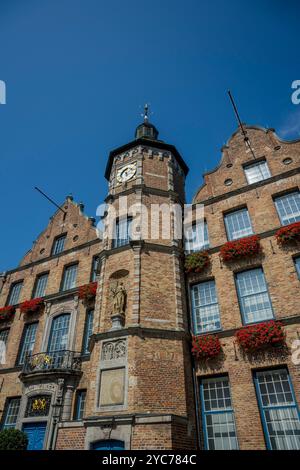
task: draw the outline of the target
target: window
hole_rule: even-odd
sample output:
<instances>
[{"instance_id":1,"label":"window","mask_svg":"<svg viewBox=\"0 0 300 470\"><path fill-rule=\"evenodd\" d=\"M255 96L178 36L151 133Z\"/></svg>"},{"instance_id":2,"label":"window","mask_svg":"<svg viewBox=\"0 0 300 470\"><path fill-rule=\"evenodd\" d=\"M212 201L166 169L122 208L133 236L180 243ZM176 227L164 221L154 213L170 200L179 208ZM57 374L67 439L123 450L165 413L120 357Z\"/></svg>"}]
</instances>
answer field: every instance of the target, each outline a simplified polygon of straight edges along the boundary
<instances>
[{"instance_id":1,"label":"window","mask_svg":"<svg viewBox=\"0 0 300 470\"><path fill-rule=\"evenodd\" d=\"M186 231L185 238L185 252L189 253L198 251L209 248L209 243L207 223L206 221L202 221L204 222L199 222L195 224L190 228Z\"/></svg>"},{"instance_id":2,"label":"window","mask_svg":"<svg viewBox=\"0 0 300 470\"><path fill-rule=\"evenodd\" d=\"M64 250L64 246L66 238L66 234L55 238L52 249L52 255L55 255L60 253Z\"/></svg>"},{"instance_id":3,"label":"window","mask_svg":"<svg viewBox=\"0 0 300 470\"><path fill-rule=\"evenodd\" d=\"M297 192L290 193L276 198L275 201L276 208L279 215L280 219L282 225L288 225L292 223L300 221L300 191L295 191Z\"/></svg>"},{"instance_id":4,"label":"window","mask_svg":"<svg viewBox=\"0 0 300 470\"><path fill-rule=\"evenodd\" d=\"M16 425L17 420L19 412L20 404L20 400L19 396L14 398L9 398L7 399L5 408L4 412L2 428L5 429L10 428L14 428Z\"/></svg>"},{"instance_id":5,"label":"window","mask_svg":"<svg viewBox=\"0 0 300 470\"><path fill-rule=\"evenodd\" d=\"M251 164L244 167L244 169L248 184L250 184L264 180L270 177L271 175L266 161L262 161L260 162Z\"/></svg>"},{"instance_id":6,"label":"window","mask_svg":"<svg viewBox=\"0 0 300 470\"><path fill-rule=\"evenodd\" d=\"M98 256L94 256L92 262L91 282L95 282L97 279L99 264L99 258Z\"/></svg>"},{"instance_id":7,"label":"window","mask_svg":"<svg viewBox=\"0 0 300 470\"><path fill-rule=\"evenodd\" d=\"M63 314L54 318L52 322L48 345L48 352L53 352L66 350L68 345L68 338L70 318L70 314Z\"/></svg>"},{"instance_id":8,"label":"window","mask_svg":"<svg viewBox=\"0 0 300 470\"><path fill-rule=\"evenodd\" d=\"M209 450L233 450L238 449L238 444L233 410L232 405L229 381L228 377L222 376L202 380L200 390L201 400L202 404L203 422L205 442L205 448Z\"/></svg>"},{"instance_id":9,"label":"window","mask_svg":"<svg viewBox=\"0 0 300 470\"><path fill-rule=\"evenodd\" d=\"M9 328L8 328L0 331L0 365L4 365L6 362L6 346L8 338L9 332Z\"/></svg>"},{"instance_id":10,"label":"window","mask_svg":"<svg viewBox=\"0 0 300 470\"><path fill-rule=\"evenodd\" d=\"M300 256L296 258L295 259L295 264L297 272L299 278L300 280Z\"/></svg>"},{"instance_id":11,"label":"window","mask_svg":"<svg viewBox=\"0 0 300 470\"><path fill-rule=\"evenodd\" d=\"M300 450L300 425L299 412L296 403L289 375L287 369L278 369L280 370L261 371L256 373L254 377L260 411L266 440L268 449L275 450Z\"/></svg>"},{"instance_id":12,"label":"window","mask_svg":"<svg viewBox=\"0 0 300 470\"><path fill-rule=\"evenodd\" d=\"M233 240L247 236L253 234L250 218L248 212L249 211L245 208L230 213L225 215L225 223L227 234L229 240Z\"/></svg>"},{"instance_id":13,"label":"window","mask_svg":"<svg viewBox=\"0 0 300 470\"><path fill-rule=\"evenodd\" d=\"M76 420L80 420L83 418L85 406L86 398L86 390L77 390L76 395L75 404L74 415L73 419Z\"/></svg>"},{"instance_id":14,"label":"window","mask_svg":"<svg viewBox=\"0 0 300 470\"><path fill-rule=\"evenodd\" d=\"M77 274L78 264L72 264L74 265L67 266L64 270L62 285L61 291L62 290L63 291L71 289L76 287L76 282Z\"/></svg>"},{"instance_id":15,"label":"window","mask_svg":"<svg viewBox=\"0 0 300 470\"><path fill-rule=\"evenodd\" d=\"M9 330L10 332L9 328L5 329L4 329L0 331L0 343L1 341L5 344L7 344L8 334L9 336Z\"/></svg>"},{"instance_id":16,"label":"window","mask_svg":"<svg viewBox=\"0 0 300 470\"><path fill-rule=\"evenodd\" d=\"M236 277L237 290L239 299L240 306L243 318L245 324L267 320L273 318L273 314L271 302L267 288L263 271L261 268L257 268L246 271L237 274Z\"/></svg>"},{"instance_id":17,"label":"window","mask_svg":"<svg viewBox=\"0 0 300 470\"><path fill-rule=\"evenodd\" d=\"M193 319L195 334L197 334L219 329L221 328L219 308L216 293L215 281L211 281L203 282L196 285L192 286L191 290L192 296L192 303Z\"/></svg>"},{"instance_id":18,"label":"window","mask_svg":"<svg viewBox=\"0 0 300 470\"><path fill-rule=\"evenodd\" d=\"M7 305L14 305L18 304L22 287L23 287L23 280L12 285L10 291L7 303Z\"/></svg>"},{"instance_id":19,"label":"window","mask_svg":"<svg viewBox=\"0 0 300 470\"><path fill-rule=\"evenodd\" d=\"M88 343L89 345L89 339L92 333L93 326L93 322L94 310L89 310L87 313L85 323L84 333L83 340L83 354L89 354Z\"/></svg>"},{"instance_id":20,"label":"window","mask_svg":"<svg viewBox=\"0 0 300 470\"><path fill-rule=\"evenodd\" d=\"M36 284L34 289L33 298L37 298L44 297L45 295L46 288L48 279L48 273L44 273L46 274L39 275L36 280Z\"/></svg>"},{"instance_id":21,"label":"window","mask_svg":"<svg viewBox=\"0 0 300 470\"><path fill-rule=\"evenodd\" d=\"M17 360L18 365L24 364L26 357L27 356L31 356L34 347L36 336L37 327L38 323L34 323L24 325L23 335L21 341L20 349L19 351L18 362Z\"/></svg>"},{"instance_id":22,"label":"window","mask_svg":"<svg viewBox=\"0 0 300 470\"><path fill-rule=\"evenodd\" d=\"M128 244L131 238L132 222L132 217L129 217L125 218L116 220L115 229L115 236L113 240L113 246L114 248L122 246Z\"/></svg>"}]
</instances>

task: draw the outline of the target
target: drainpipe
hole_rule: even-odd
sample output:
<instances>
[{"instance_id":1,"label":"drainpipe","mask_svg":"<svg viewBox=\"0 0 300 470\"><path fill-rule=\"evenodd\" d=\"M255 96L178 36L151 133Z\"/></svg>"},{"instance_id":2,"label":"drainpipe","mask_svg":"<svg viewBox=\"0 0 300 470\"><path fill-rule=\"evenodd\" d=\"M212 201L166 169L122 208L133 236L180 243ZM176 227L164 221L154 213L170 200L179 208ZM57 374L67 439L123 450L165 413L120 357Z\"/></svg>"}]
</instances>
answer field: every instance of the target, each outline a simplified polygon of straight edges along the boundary
<instances>
[{"instance_id":1,"label":"drainpipe","mask_svg":"<svg viewBox=\"0 0 300 470\"><path fill-rule=\"evenodd\" d=\"M52 426L51 427L51 435L49 445L49 450L54 450L54 442L57 440L53 438L55 437L56 439L57 429L57 425L60 419L61 409L62 409L62 405L61 403L57 403L51 406L53 406Z\"/></svg>"},{"instance_id":2,"label":"drainpipe","mask_svg":"<svg viewBox=\"0 0 300 470\"><path fill-rule=\"evenodd\" d=\"M200 426L199 403L197 391L197 379L195 367L195 361L193 356L191 352L191 348L189 348L190 359L192 371L193 391L195 407L195 418L196 428L197 446L197 450L201 450L200 433ZM185 292L186 304L187 314L188 328L190 333L192 331L191 326L191 322L190 313L191 313L189 297L188 292L188 285L185 274L184 276Z\"/></svg>"}]
</instances>

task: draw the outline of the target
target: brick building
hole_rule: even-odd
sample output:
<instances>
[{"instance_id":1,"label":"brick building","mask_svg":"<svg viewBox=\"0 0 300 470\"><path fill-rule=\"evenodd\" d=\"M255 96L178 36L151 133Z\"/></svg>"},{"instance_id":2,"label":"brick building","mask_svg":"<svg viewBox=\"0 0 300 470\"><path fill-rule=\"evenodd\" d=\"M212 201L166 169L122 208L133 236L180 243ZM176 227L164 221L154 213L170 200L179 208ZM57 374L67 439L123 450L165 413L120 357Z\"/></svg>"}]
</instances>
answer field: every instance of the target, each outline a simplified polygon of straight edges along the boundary
<instances>
[{"instance_id":1,"label":"brick building","mask_svg":"<svg viewBox=\"0 0 300 470\"><path fill-rule=\"evenodd\" d=\"M298 406L300 395L299 365L291 359L292 345L300 336L299 286L300 268L300 246L297 240L278 245L276 235L279 229L300 221L299 171L300 167L300 141L284 142L272 130L246 125L248 141L238 129L223 148L219 166L204 175L204 183L194 197L193 206L204 205L204 221L195 220L190 231L197 241L192 244L189 239L183 245L176 235L172 217L169 237L164 236L146 216L157 205L184 207L185 199L184 187L188 168L176 148L158 139L158 130L146 118L136 131L135 140L110 153L105 174L108 181L108 194L103 215L104 231L99 237L94 219L84 216L84 207L68 196L17 268L0 275L0 341L6 345L0 368L0 400L1 426L23 429L29 436L29 449L62 449L265 449L300 448L300 427ZM281 320L286 345L245 352L237 341L236 332L248 325L263 326L273 320ZM235 242L258 234L261 250L251 256L238 256L229 262L220 259L220 250L229 241ZM191 353L191 335L200 339L217 338L221 348L217 356L206 360ZM192 252L205 254L207 262L199 272L185 272L184 259ZM145 207L148 211L141 214L138 226L134 226L134 214L128 213L122 205L125 195L128 207ZM113 226L114 239L107 235ZM117 215L112 221L109 217L114 210ZM163 224L164 216L159 213L159 221ZM38 299L28 305L23 302Z\"/></svg>"}]
</instances>

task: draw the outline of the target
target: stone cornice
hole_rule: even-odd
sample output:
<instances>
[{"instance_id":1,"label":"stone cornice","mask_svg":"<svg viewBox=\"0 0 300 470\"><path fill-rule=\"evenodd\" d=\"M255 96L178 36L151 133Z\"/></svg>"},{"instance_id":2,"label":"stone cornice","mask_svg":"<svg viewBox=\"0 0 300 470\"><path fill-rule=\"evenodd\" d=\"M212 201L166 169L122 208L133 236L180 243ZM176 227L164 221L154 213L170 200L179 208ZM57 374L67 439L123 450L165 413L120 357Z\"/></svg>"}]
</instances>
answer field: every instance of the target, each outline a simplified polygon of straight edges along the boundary
<instances>
[{"instance_id":1,"label":"stone cornice","mask_svg":"<svg viewBox=\"0 0 300 470\"><path fill-rule=\"evenodd\" d=\"M263 239L268 238L274 236L279 229L283 227L281 226L278 227L274 229L259 233L255 233L251 235L258 235L260 239ZM222 247L226 242L224 244L216 246L205 250L208 254L211 254L218 253ZM189 276L195 276L195 274L187 274L186 277L189 278ZM242 260L236 260L236 262L241 262L244 260L240 259ZM240 239L238 239L234 241L238 241ZM277 248L277 243L276 246ZM282 247L281 250L283 249Z\"/></svg>"},{"instance_id":2,"label":"stone cornice","mask_svg":"<svg viewBox=\"0 0 300 470\"><path fill-rule=\"evenodd\" d=\"M152 424L156 423L160 424L164 423L181 422L186 424L188 418L186 416L171 414L164 413L160 414L156 413L133 413L131 414L124 414L117 416L113 415L103 416L91 416L84 419L83 423L85 427L98 425L115 424ZM60 423L59 427L72 427L73 422L69 422L69 426L64 426L65 423Z\"/></svg>"},{"instance_id":3,"label":"stone cornice","mask_svg":"<svg viewBox=\"0 0 300 470\"><path fill-rule=\"evenodd\" d=\"M175 158L180 166L183 170L186 176L189 170L189 169L178 151L175 146L166 143L160 140L154 140L143 138L139 138L115 149L110 152L105 172L105 176L108 181L113 163L114 157L118 155L127 151L132 148L140 145L146 147L159 148L157 149L166 150L172 153Z\"/></svg>"},{"instance_id":4,"label":"stone cornice","mask_svg":"<svg viewBox=\"0 0 300 470\"><path fill-rule=\"evenodd\" d=\"M121 246L116 248L106 249L102 250L99 254L99 257L108 257L111 255L123 252L123 251L132 250L139 245L144 252L151 251L162 252L170 254L175 254L179 255L183 254L183 250L175 245L167 245L156 243L150 243L143 240L131 240L129 244Z\"/></svg>"},{"instance_id":5,"label":"stone cornice","mask_svg":"<svg viewBox=\"0 0 300 470\"><path fill-rule=\"evenodd\" d=\"M237 195L242 194L246 192L252 191L252 190L278 181L300 173L300 167L298 167L283 173L274 176L262 181L241 187L229 192L216 196L210 198L205 200L201 200L196 203L193 201L194 206L197 204L210 205Z\"/></svg>"},{"instance_id":6,"label":"stone cornice","mask_svg":"<svg viewBox=\"0 0 300 470\"><path fill-rule=\"evenodd\" d=\"M91 343L93 344L96 342L109 339L113 339L121 337L133 336L137 336L141 338L149 337L153 338L170 339L178 340L183 339L189 339L189 333L183 330L167 329L152 328L137 326L129 326L118 330L105 331L107 332L93 334L90 338Z\"/></svg>"},{"instance_id":7,"label":"stone cornice","mask_svg":"<svg viewBox=\"0 0 300 470\"><path fill-rule=\"evenodd\" d=\"M295 315L281 318L276 318L270 320L280 321L284 326L296 324L300 323L300 313ZM237 331L246 326L250 326L253 324L248 324L250 325L242 325L239 327L231 329L218 331L213 334L216 334L219 338L224 338L234 336ZM260 323L255 323L258 324Z\"/></svg>"},{"instance_id":8,"label":"stone cornice","mask_svg":"<svg viewBox=\"0 0 300 470\"><path fill-rule=\"evenodd\" d=\"M69 254L73 252L79 251L93 245L102 243L102 240L98 239L95 239L64 251L58 254L49 256L32 262L25 265L18 266L18 267L11 270L6 271L5 274L9 275L13 273L28 269L35 266L39 264L42 264Z\"/></svg>"},{"instance_id":9,"label":"stone cornice","mask_svg":"<svg viewBox=\"0 0 300 470\"><path fill-rule=\"evenodd\" d=\"M142 184L138 185L134 185L131 187L120 192L121 193L112 194L108 194L104 201L107 203L111 203L121 197L136 193L136 191L140 191L145 195L155 195L173 199L177 200L183 204L182 200L181 202L177 192L170 190L165 190L157 188L150 187L145 185L146 184Z\"/></svg>"}]
</instances>

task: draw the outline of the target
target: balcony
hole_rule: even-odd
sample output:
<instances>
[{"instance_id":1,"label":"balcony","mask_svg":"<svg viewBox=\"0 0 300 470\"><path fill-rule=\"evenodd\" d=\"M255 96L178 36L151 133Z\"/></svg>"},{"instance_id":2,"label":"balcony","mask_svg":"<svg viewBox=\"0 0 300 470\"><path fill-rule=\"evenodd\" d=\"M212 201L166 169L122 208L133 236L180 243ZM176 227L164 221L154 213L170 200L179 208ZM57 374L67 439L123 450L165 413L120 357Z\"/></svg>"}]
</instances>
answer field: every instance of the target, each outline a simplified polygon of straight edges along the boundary
<instances>
[{"instance_id":1,"label":"balcony","mask_svg":"<svg viewBox=\"0 0 300 470\"><path fill-rule=\"evenodd\" d=\"M77 374L81 373L81 354L77 352L66 350L61 350L63 351L46 352L35 354L31 356L27 356L24 363L21 375L42 374L54 373Z\"/></svg>"}]
</instances>

